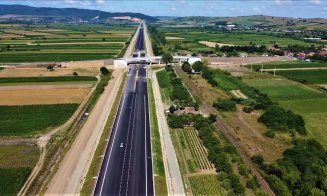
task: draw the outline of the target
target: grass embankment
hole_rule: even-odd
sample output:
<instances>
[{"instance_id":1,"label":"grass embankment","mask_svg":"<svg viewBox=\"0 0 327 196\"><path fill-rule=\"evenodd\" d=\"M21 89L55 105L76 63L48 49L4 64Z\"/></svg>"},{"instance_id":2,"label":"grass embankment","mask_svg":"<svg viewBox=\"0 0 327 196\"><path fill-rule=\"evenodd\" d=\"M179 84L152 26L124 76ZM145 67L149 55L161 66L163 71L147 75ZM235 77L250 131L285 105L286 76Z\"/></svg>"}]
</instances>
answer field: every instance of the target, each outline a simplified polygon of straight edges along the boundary
<instances>
[{"instance_id":1,"label":"grass embankment","mask_svg":"<svg viewBox=\"0 0 327 196\"><path fill-rule=\"evenodd\" d=\"M197 176L193 176L189 177L191 188L192 186L192 192L194 196L213 195L226 195L221 192L221 187L217 186L218 183L219 185L219 179L218 181L217 175L199 175Z\"/></svg>"},{"instance_id":2,"label":"grass embankment","mask_svg":"<svg viewBox=\"0 0 327 196\"><path fill-rule=\"evenodd\" d=\"M150 117L151 135L152 149L153 165L154 173L155 187L156 195L168 195L167 188L167 186L165 174L165 170L163 160L161 143L157 117L156 113L156 109L154 96L152 86L152 82L149 78L148 83L148 92L150 103L149 102L150 110Z\"/></svg>"},{"instance_id":3,"label":"grass embankment","mask_svg":"<svg viewBox=\"0 0 327 196\"><path fill-rule=\"evenodd\" d=\"M159 84L161 95L164 102L169 102L170 100L170 93L172 89L172 85L171 85L169 77L169 73L164 69L160 71L159 71L156 73L158 82Z\"/></svg>"},{"instance_id":4,"label":"grass embankment","mask_svg":"<svg viewBox=\"0 0 327 196\"><path fill-rule=\"evenodd\" d=\"M13 146L9 145L10 146L0 146L0 185L1 195L16 195L19 191L28 177L39 158L39 151L37 146L29 145L17 145Z\"/></svg>"},{"instance_id":5,"label":"grass embankment","mask_svg":"<svg viewBox=\"0 0 327 196\"><path fill-rule=\"evenodd\" d=\"M60 76L56 77L20 77L0 78L0 83L30 83L55 82L70 82L89 81L95 81L97 80L96 77L84 76Z\"/></svg>"},{"instance_id":6,"label":"grass embankment","mask_svg":"<svg viewBox=\"0 0 327 196\"><path fill-rule=\"evenodd\" d=\"M53 105L40 105L18 106L0 106L0 125L0 136L21 136L28 137L33 135L43 133L41 132L50 127L54 127L62 124L66 122L71 116L75 111L78 108L79 104L55 104Z\"/></svg>"},{"instance_id":7,"label":"grass embankment","mask_svg":"<svg viewBox=\"0 0 327 196\"><path fill-rule=\"evenodd\" d=\"M83 187L80 194L83 195L91 195L93 191L94 186L96 182L96 179L92 177L98 176L102 161L102 157L100 157L103 153L105 150L106 146L108 142L105 140L111 133L113 124L118 110L125 83L124 81L126 80L127 74L124 74L121 85L120 86L116 97L109 115L107 121L107 122L103 131L98 145L94 155L86 177L85 180Z\"/></svg>"}]
</instances>

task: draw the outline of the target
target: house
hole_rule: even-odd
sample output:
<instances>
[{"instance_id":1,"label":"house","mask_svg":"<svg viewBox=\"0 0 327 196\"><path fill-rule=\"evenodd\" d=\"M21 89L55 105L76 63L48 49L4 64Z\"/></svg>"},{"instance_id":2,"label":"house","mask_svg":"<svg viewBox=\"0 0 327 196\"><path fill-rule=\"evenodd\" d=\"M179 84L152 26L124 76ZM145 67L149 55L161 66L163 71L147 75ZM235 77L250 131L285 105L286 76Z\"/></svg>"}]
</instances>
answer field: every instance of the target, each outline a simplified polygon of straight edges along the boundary
<instances>
[{"instance_id":1,"label":"house","mask_svg":"<svg viewBox=\"0 0 327 196\"><path fill-rule=\"evenodd\" d=\"M306 57L307 56L306 53L302 52L300 53L298 53L298 59L304 60Z\"/></svg>"},{"instance_id":2,"label":"house","mask_svg":"<svg viewBox=\"0 0 327 196\"><path fill-rule=\"evenodd\" d=\"M196 108L192 107L187 107L178 109L176 111L175 110L173 114L178 116L186 114L199 114L199 112L194 109Z\"/></svg>"},{"instance_id":3,"label":"house","mask_svg":"<svg viewBox=\"0 0 327 196\"><path fill-rule=\"evenodd\" d=\"M327 51L322 51L324 52L320 52L319 55L322 56L326 57L327 55Z\"/></svg>"}]
</instances>

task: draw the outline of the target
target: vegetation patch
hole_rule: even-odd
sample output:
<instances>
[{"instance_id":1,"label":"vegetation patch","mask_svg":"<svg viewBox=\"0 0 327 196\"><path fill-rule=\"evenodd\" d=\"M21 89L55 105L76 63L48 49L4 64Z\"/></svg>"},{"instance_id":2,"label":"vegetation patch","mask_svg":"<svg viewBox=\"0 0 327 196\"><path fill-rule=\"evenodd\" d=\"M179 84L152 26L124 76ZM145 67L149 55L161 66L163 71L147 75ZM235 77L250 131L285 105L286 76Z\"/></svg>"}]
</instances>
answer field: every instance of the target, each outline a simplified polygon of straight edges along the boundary
<instances>
[{"instance_id":1,"label":"vegetation patch","mask_svg":"<svg viewBox=\"0 0 327 196\"><path fill-rule=\"evenodd\" d=\"M323 84L327 83L327 69L322 69L320 70L297 70L281 71L277 71L276 74L286 77L290 79L304 83Z\"/></svg>"},{"instance_id":2,"label":"vegetation patch","mask_svg":"<svg viewBox=\"0 0 327 196\"><path fill-rule=\"evenodd\" d=\"M277 195L324 195L327 191L327 181L325 169L327 165L327 151L315 140L312 139L308 140L295 140L293 148L285 150L283 154L283 158L270 165L265 164L263 160L257 159L260 157L254 157L257 163L266 174L266 178L270 185Z\"/></svg>"},{"instance_id":3,"label":"vegetation patch","mask_svg":"<svg viewBox=\"0 0 327 196\"><path fill-rule=\"evenodd\" d=\"M287 131L290 130L295 130L301 134L303 135L306 134L305 122L304 121L302 117L302 116L294 114L292 111L286 110L278 106L275 106L268 108L268 110L258 118L258 121L263 123L268 127L275 130Z\"/></svg>"},{"instance_id":4,"label":"vegetation patch","mask_svg":"<svg viewBox=\"0 0 327 196\"><path fill-rule=\"evenodd\" d=\"M199 175L197 176L193 176L189 177L191 187L193 195L197 196L206 195L225 195L223 190L222 190L220 186L217 186L219 183L217 176L218 175Z\"/></svg>"},{"instance_id":5,"label":"vegetation patch","mask_svg":"<svg viewBox=\"0 0 327 196\"><path fill-rule=\"evenodd\" d=\"M17 194L24 183L26 181L32 170L32 168L27 168L24 167L20 168L0 168L0 186L1 194L6 195L17 195Z\"/></svg>"},{"instance_id":6,"label":"vegetation patch","mask_svg":"<svg viewBox=\"0 0 327 196\"><path fill-rule=\"evenodd\" d=\"M29 83L46 82L65 82L90 81L94 81L98 80L94 77L84 76L59 76L57 77L20 77L14 78L16 77L4 78L0 78L0 83Z\"/></svg>"},{"instance_id":7,"label":"vegetation patch","mask_svg":"<svg viewBox=\"0 0 327 196\"><path fill-rule=\"evenodd\" d=\"M163 160L161 143L160 138L160 134L159 130L157 117L156 112L155 100L154 98L152 86L152 81L148 79L148 88L150 104L150 115L151 133L152 151L155 180L155 185L156 195L168 195L167 190L165 174L165 170Z\"/></svg>"},{"instance_id":8,"label":"vegetation patch","mask_svg":"<svg viewBox=\"0 0 327 196\"><path fill-rule=\"evenodd\" d=\"M66 122L70 118L77 108L78 108L79 104L55 104L51 105L40 105L18 106L0 106L0 117L1 115L0 124L0 136L31 136L40 133L49 127L53 127L58 126Z\"/></svg>"}]
</instances>

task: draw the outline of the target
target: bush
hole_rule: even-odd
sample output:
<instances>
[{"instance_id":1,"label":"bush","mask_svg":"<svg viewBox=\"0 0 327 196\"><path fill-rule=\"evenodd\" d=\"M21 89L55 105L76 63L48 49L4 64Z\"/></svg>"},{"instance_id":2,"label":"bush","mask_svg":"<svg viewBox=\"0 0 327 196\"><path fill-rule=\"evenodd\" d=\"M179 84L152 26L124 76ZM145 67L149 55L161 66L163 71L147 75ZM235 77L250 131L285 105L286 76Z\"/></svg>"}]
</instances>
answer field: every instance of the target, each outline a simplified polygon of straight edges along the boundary
<instances>
[{"instance_id":1,"label":"bush","mask_svg":"<svg viewBox=\"0 0 327 196\"><path fill-rule=\"evenodd\" d=\"M252 107L244 107L243 110L244 112L249 113L253 112L254 110L254 108Z\"/></svg>"},{"instance_id":2,"label":"bush","mask_svg":"<svg viewBox=\"0 0 327 196\"><path fill-rule=\"evenodd\" d=\"M290 129L294 129L298 132L303 135L306 134L305 122L304 121L302 117L302 116L294 114L292 111L286 110L278 106L275 106L268 108L268 110L262 115L258 118L258 121L263 123L268 127L275 130L284 130L289 131Z\"/></svg>"},{"instance_id":3,"label":"bush","mask_svg":"<svg viewBox=\"0 0 327 196\"><path fill-rule=\"evenodd\" d=\"M110 71L105 67L104 66L100 68L100 71L102 75L107 75L112 71Z\"/></svg>"},{"instance_id":4,"label":"bush","mask_svg":"<svg viewBox=\"0 0 327 196\"><path fill-rule=\"evenodd\" d=\"M270 175L266 177L266 179L269 183L271 188L273 189L276 194L276 195L291 196L292 196L292 195L285 183L278 178L278 177L274 175Z\"/></svg>"},{"instance_id":5,"label":"bush","mask_svg":"<svg viewBox=\"0 0 327 196\"><path fill-rule=\"evenodd\" d=\"M78 76L78 73L77 72L73 72L73 76Z\"/></svg>"},{"instance_id":6,"label":"bush","mask_svg":"<svg viewBox=\"0 0 327 196\"><path fill-rule=\"evenodd\" d=\"M260 187L260 184L256 177L254 177L250 178L248 181L247 179L246 186L246 187L251 189L254 190L255 190Z\"/></svg>"},{"instance_id":7,"label":"bush","mask_svg":"<svg viewBox=\"0 0 327 196\"><path fill-rule=\"evenodd\" d=\"M264 161L264 159L262 155L255 155L251 157L251 160L255 163L259 165L263 165Z\"/></svg>"},{"instance_id":8,"label":"bush","mask_svg":"<svg viewBox=\"0 0 327 196\"><path fill-rule=\"evenodd\" d=\"M248 172L249 173L246 166L244 164L240 164L238 167L239 173L244 176L248 176Z\"/></svg>"},{"instance_id":9,"label":"bush","mask_svg":"<svg viewBox=\"0 0 327 196\"><path fill-rule=\"evenodd\" d=\"M217 102L214 102L213 105L216 109L224 111L235 111L236 107L236 102L232 100L228 99L226 100L221 100Z\"/></svg>"},{"instance_id":10,"label":"bush","mask_svg":"<svg viewBox=\"0 0 327 196\"><path fill-rule=\"evenodd\" d=\"M266 137L273 138L275 137L275 132L271 130L269 130L264 133L264 134Z\"/></svg>"}]
</instances>

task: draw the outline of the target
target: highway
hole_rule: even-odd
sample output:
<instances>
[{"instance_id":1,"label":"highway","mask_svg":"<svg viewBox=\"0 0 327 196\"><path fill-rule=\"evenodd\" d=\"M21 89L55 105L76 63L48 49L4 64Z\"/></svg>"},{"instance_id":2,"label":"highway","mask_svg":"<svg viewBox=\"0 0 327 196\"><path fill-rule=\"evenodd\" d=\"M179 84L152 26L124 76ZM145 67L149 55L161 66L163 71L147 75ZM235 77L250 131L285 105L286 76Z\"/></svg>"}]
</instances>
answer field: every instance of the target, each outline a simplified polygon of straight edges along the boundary
<instances>
[{"instance_id":1,"label":"highway","mask_svg":"<svg viewBox=\"0 0 327 196\"><path fill-rule=\"evenodd\" d=\"M94 191L94 195L154 195L154 187L152 161L152 156L148 104L147 81L147 72L144 65L131 65L125 86L124 91L112 130L104 156L101 168ZM141 24L139 33L134 53L138 57L144 54L144 37L143 24Z\"/></svg>"}]
</instances>

